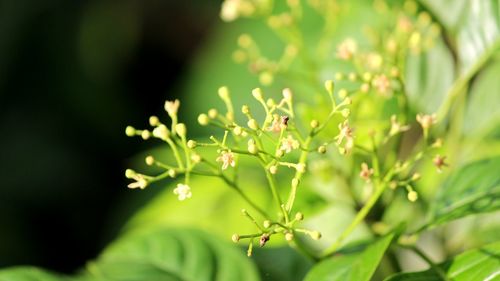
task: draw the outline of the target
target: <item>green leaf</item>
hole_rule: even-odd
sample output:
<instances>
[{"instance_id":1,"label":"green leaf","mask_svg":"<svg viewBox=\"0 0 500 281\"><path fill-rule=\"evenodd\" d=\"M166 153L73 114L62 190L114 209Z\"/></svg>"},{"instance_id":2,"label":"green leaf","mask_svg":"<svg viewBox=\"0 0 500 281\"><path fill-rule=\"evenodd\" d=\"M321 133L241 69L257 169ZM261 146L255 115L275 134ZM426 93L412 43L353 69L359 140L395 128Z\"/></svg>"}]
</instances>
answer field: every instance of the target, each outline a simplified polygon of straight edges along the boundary
<instances>
[{"instance_id":1,"label":"green leaf","mask_svg":"<svg viewBox=\"0 0 500 281\"><path fill-rule=\"evenodd\" d=\"M247 258L239 248L226 242L221 241L201 231L191 230L159 229L152 231L131 233L121 238L106 249L97 261L90 263L87 267L89 279L122 281L129 280L182 280L186 281L221 280L244 280L248 281L259 280L257 271L251 260Z\"/></svg>"},{"instance_id":2,"label":"green leaf","mask_svg":"<svg viewBox=\"0 0 500 281\"><path fill-rule=\"evenodd\" d=\"M495 157L474 162L463 167L451 174L443 184L438 192L436 200L432 209L432 221L427 225L435 225L440 224L469 215L494 211L500 209L500 175L497 170L500 166L500 157Z\"/></svg>"},{"instance_id":3,"label":"green leaf","mask_svg":"<svg viewBox=\"0 0 500 281\"><path fill-rule=\"evenodd\" d=\"M69 280L68 278L56 275L47 271L34 267L26 266L24 267L16 267L0 270L0 281L34 281L32 280L41 281L60 281Z\"/></svg>"},{"instance_id":4,"label":"green leaf","mask_svg":"<svg viewBox=\"0 0 500 281\"><path fill-rule=\"evenodd\" d=\"M252 257L259 269L262 280L277 281L301 281L313 265L313 262L289 247L278 247L270 248L266 247L255 251Z\"/></svg>"},{"instance_id":5,"label":"green leaf","mask_svg":"<svg viewBox=\"0 0 500 281\"><path fill-rule=\"evenodd\" d=\"M500 89L500 79L498 79L498 73L500 73L500 62L497 61L493 64L489 65L481 72L479 74L472 85L469 95L469 99L466 106L467 106L465 114L463 130L464 134L470 138L474 138L483 140L483 136L500 127L500 111L497 110L500 103L500 96L498 93L497 89Z\"/></svg>"},{"instance_id":6,"label":"green leaf","mask_svg":"<svg viewBox=\"0 0 500 281\"><path fill-rule=\"evenodd\" d=\"M418 55L410 54L407 59L406 72L406 86L410 101L412 106L418 109L418 111L423 110L426 112L436 112L439 107L442 103L455 78L454 74L455 70L452 54L447 48L442 39L436 40L435 45L432 49Z\"/></svg>"},{"instance_id":7,"label":"green leaf","mask_svg":"<svg viewBox=\"0 0 500 281\"><path fill-rule=\"evenodd\" d=\"M446 273L447 277L454 281L487 280L498 280L500 277L500 241L483 247L465 252L457 256L453 259L438 266ZM408 273L402 273L394 275L384 281L438 281L443 279L432 269L420 272Z\"/></svg>"},{"instance_id":8,"label":"green leaf","mask_svg":"<svg viewBox=\"0 0 500 281\"><path fill-rule=\"evenodd\" d=\"M444 25L450 35L456 49L458 57L460 73L467 73L482 64L488 59L495 49L498 49L500 41L500 8L498 0L480 0L476 1L452 0L441 1L425 0L419 0L423 5L430 10L435 17Z\"/></svg>"},{"instance_id":9,"label":"green leaf","mask_svg":"<svg viewBox=\"0 0 500 281\"><path fill-rule=\"evenodd\" d=\"M339 280L346 281L350 280L355 281L362 281L369 280L374 273L384 254L391 242L395 234L390 234L368 245L363 251L349 254L341 254L325 260L316 265L308 274L305 279L305 281L320 281L325 280L332 281Z\"/></svg>"}]
</instances>

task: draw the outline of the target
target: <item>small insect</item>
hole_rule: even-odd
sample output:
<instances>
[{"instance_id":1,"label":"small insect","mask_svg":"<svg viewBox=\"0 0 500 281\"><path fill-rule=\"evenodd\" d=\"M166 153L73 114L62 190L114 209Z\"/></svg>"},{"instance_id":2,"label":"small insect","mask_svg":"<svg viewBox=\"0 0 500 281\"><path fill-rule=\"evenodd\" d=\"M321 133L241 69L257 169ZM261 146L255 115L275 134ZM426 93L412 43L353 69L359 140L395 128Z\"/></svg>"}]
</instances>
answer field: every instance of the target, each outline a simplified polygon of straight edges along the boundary
<instances>
[{"instance_id":1,"label":"small insect","mask_svg":"<svg viewBox=\"0 0 500 281\"><path fill-rule=\"evenodd\" d=\"M281 119L281 124L285 126L289 125L288 124L289 118L288 116L282 116Z\"/></svg>"}]
</instances>

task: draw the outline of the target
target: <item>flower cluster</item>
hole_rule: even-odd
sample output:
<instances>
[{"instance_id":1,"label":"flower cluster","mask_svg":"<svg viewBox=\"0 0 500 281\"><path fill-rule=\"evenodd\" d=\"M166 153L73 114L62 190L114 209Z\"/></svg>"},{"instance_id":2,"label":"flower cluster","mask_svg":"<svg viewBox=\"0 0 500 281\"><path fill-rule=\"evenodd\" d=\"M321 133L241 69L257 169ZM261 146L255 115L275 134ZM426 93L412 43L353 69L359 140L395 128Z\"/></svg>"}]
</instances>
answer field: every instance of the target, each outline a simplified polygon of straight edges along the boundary
<instances>
[{"instance_id":1,"label":"flower cluster","mask_svg":"<svg viewBox=\"0 0 500 281\"><path fill-rule=\"evenodd\" d=\"M301 180L314 164L311 155L326 155L332 158L350 157L359 162L353 176L361 178L369 197L358 216L365 216L387 187L395 191L401 186L410 202L418 202L419 195L415 187L420 175L417 171L422 159L430 157L440 173L448 164L445 157L437 153L442 145L441 139L433 139L433 130L438 118L433 114L414 114L409 110L405 82L402 76L404 65L398 58L424 51L432 46L432 40L440 33L426 12L417 13L411 1L403 8L408 12L397 17L392 30L369 51L362 50L354 38L342 40L335 48L329 48L328 26L334 20L333 13L324 13L323 6L332 1L311 1L310 5L325 17L325 40L319 40L318 53L348 63L354 71L331 74L336 79L324 81L324 88L318 87L320 74L314 61L307 56L298 26L302 17L301 1L287 0L288 11L273 15L271 1L224 0L220 16L226 21L233 21L240 17L264 17L271 30L285 40L285 49L280 59L276 61L263 57L256 41L248 33L238 37L238 48L233 55L235 61L248 63L250 70L258 75L262 86L273 84L276 76L295 77L289 81L301 81L314 89L298 95L292 93L291 86L282 90L281 96L265 95L261 88L256 88L250 92L265 116L258 115L251 105L244 105L237 111L227 87L219 87L218 94L225 106L224 113L213 108L198 116L198 123L215 129L207 141L188 140L186 126L178 121L179 100L167 101L164 107L171 121L168 125L162 123L158 117L152 116L149 121L152 129L139 130L129 126L126 130L127 136L139 136L144 139L158 139L168 144L172 153L172 163L164 163L149 155L145 160L147 165L154 165L165 170L154 177L127 170L126 177L135 181L128 187L143 189L152 183L168 177L173 178L184 177L172 192L182 201L191 198L190 176L217 176L245 200L251 211L243 209L242 213L256 228L256 233L232 235L234 243L248 238L248 255L256 242L262 247L276 235L281 235L293 246L300 247L295 235L302 233L317 241L321 236L320 232L299 227L305 216L294 208ZM252 159L259 165L273 199L277 217L269 214L269 207L263 208L240 188L237 174L242 173L238 158L244 156ZM291 75L290 67L297 56L312 69L310 75ZM404 155L399 154L406 133L420 136L410 143L411 149ZM354 227L352 224L327 253L335 250ZM278 180L287 181L289 186L287 190L279 190ZM208 149L216 152L218 156L202 157ZM297 102L300 96L307 97L299 109ZM336 90L335 83L350 85ZM281 197L284 191L289 192L286 201ZM362 217L354 220L353 225L363 221ZM292 173L279 173L288 168ZM312 106L311 100L320 101ZM327 6L334 11L337 6ZM252 211L260 218L253 217Z\"/></svg>"}]
</instances>

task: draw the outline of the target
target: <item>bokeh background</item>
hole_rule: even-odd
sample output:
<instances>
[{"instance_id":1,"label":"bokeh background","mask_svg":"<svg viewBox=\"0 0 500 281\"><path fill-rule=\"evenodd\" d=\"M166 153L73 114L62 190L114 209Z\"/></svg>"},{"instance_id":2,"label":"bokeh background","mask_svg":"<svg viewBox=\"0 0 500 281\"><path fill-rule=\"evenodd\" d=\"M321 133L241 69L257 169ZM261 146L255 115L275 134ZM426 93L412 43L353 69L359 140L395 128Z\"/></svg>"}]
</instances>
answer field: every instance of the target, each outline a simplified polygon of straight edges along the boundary
<instances>
[{"instance_id":1,"label":"bokeh background","mask_svg":"<svg viewBox=\"0 0 500 281\"><path fill-rule=\"evenodd\" d=\"M221 1L213 0L95 0L91 1L41 0L0 0L0 267L25 264L41 266L52 270L69 273L82 266L86 260L94 258L106 244L114 238L128 217L154 195L155 191L139 193L127 189L123 173L131 156L151 146L135 139L127 138L124 134L125 125L131 124L139 127L145 125L149 114L162 111L164 99L183 96L182 79L189 71L189 66L220 23L218 19L218 11Z\"/></svg>"}]
</instances>

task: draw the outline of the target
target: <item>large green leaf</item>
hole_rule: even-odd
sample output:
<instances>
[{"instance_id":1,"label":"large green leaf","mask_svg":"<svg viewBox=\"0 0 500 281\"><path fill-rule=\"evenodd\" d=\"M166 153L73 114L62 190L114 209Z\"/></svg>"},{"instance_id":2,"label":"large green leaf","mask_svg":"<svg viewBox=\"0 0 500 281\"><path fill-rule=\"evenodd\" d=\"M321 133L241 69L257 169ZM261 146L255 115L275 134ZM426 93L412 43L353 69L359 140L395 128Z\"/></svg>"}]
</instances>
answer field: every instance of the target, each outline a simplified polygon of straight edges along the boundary
<instances>
[{"instance_id":1,"label":"large green leaf","mask_svg":"<svg viewBox=\"0 0 500 281\"><path fill-rule=\"evenodd\" d=\"M438 266L444 273L445 271L447 277L455 281L486 280L500 280L500 241L492 244L476 249L465 252L457 256L453 259ZM397 274L386 279L386 281L434 281L444 280L432 269L430 269L422 272L404 273Z\"/></svg>"},{"instance_id":2,"label":"large green leaf","mask_svg":"<svg viewBox=\"0 0 500 281\"><path fill-rule=\"evenodd\" d=\"M500 89L500 79L498 79L498 75L500 72L500 62L497 61L493 64L489 65L478 75L471 88L465 114L463 131L465 135L471 138L483 139L483 136L500 126L500 112L497 107L500 103L500 96L498 93L498 89Z\"/></svg>"},{"instance_id":3,"label":"large green leaf","mask_svg":"<svg viewBox=\"0 0 500 281\"><path fill-rule=\"evenodd\" d=\"M324 280L333 281L337 280L348 281L363 281L370 280L382 258L386 250L390 244L394 236L392 233L368 245L363 251L347 254L339 254L331 258L326 259L315 266L308 274L305 279L305 281L320 281Z\"/></svg>"},{"instance_id":4,"label":"large green leaf","mask_svg":"<svg viewBox=\"0 0 500 281\"><path fill-rule=\"evenodd\" d=\"M500 8L498 0L446 0L442 1L426 0L420 0L446 28L456 49L458 57L460 73L467 73L485 62L494 50L498 48L500 41Z\"/></svg>"},{"instance_id":5,"label":"large green leaf","mask_svg":"<svg viewBox=\"0 0 500 281\"><path fill-rule=\"evenodd\" d=\"M432 219L428 225L434 225L439 224L470 215L474 214L494 211L500 209L500 175L498 171L500 164L500 157L485 159L471 163L457 170L451 174L441 187L438 193L436 200L432 209Z\"/></svg>"},{"instance_id":6,"label":"large green leaf","mask_svg":"<svg viewBox=\"0 0 500 281\"><path fill-rule=\"evenodd\" d=\"M252 259L254 260L259 269L262 281L301 281L312 266L313 262L304 256L287 246L284 247L272 247L270 248L266 247L254 252Z\"/></svg>"},{"instance_id":7,"label":"large green leaf","mask_svg":"<svg viewBox=\"0 0 500 281\"><path fill-rule=\"evenodd\" d=\"M156 229L158 230L128 234L121 238L104 251L97 261L89 263L87 267L87 280L114 280L118 281L133 280L182 280L187 281L222 280L259 280L257 271L251 260L246 257L241 250L228 242L221 241L204 232L193 230Z\"/></svg>"},{"instance_id":8,"label":"large green leaf","mask_svg":"<svg viewBox=\"0 0 500 281\"><path fill-rule=\"evenodd\" d=\"M30 267L26 266L27 267L17 267L1 270L0 271L0 281L35 281L33 280L40 281L62 281L69 280L68 278L60 276L38 268L34 267Z\"/></svg>"}]
</instances>

